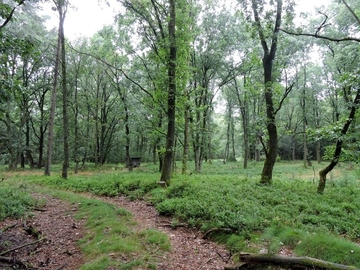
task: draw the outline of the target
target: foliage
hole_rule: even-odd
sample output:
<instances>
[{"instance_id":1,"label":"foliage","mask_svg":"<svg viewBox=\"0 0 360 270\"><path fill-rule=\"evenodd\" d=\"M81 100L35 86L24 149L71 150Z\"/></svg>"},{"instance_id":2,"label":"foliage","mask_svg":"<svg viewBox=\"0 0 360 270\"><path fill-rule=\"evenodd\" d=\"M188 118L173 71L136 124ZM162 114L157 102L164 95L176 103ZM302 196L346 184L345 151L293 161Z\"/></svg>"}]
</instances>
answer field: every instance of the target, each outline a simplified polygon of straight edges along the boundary
<instances>
[{"instance_id":1,"label":"foliage","mask_svg":"<svg viewBox=\"0 0 360 270\"><path fill-rule=\"evenodd\" d=\"M35 175L15 175L14 179L22 178L23 182L46 186L52 189L63 189L79 192L88 192L100 195L113 196L123 194L133 199L145 198L153 203L161 214L171 216L178 222L184 222L205 232L216 227L219 231L209 235L214 239L225 243L232 252L245 251L255 252L264 247L271 253L276 252L284 245L288 247L297 249L301 242L307 243L312 236L325 234L329 240L340 236L350 240L358 240L360 236L359 220L360 212L360 190L357 180L360 174L358 166L354 165L353 170L349 170L345 164L335 169L327 192L321 196L316 193L313 168L304 168L300 162L291 163L284 161L274 169L274 186L258 186L257 181L261 163L252 163L246 171L237 163L224 164L220 161L215 161L211 164L205 163L203 172L190 175L175 175L174 180L168 188L161 188L157 183L159 175L154 164L144 164L130 173L126 171L114 170L109 166L102 169L96 168L78 175L71 174L67 181L57 176L47 177ZM108 206L103 206L97 202L86 201L81 203L92 215L84 213L88 218L89 226L100 234L106 226L113 228L117 221L107 220L107 225L102 224L108 213L115 212L124 219L129 218L129 214ZM166 248L166 241L151 230L141 233L143 240L150 245L157 244ZM126 228L113 229L122 235L130 233ZM98 256L107 247L99 244ZM314 170L319 171L323 165L315 163ZM309 256L318 254L303 251ZM113 246L120 250L125 247ZM308 250L312 249L309 243Z\"/></svg>"},{"instance_id":2,"label":"foliage","mask_svg":"<svg viewBox=\"0 0 360 270\"><path fill-rule=\"evenodd\" d=\"M295 249L296 254L300 255L304 255L332 262L346 265L350 265L360 267L360 247L356 244L342 238L338 237L329 237L329 235L325 233L318 234L311 234L307 235Z\"/></svg>"},{"instance_id":3,"label":"foliage","mask_svg":"<svg viewBox=\"0 0 360 270\"><path fill-rule=\"evenodd\" d=\"M31 196L24 187L20 189L18 188L7 186L0 186L0 221L8 217L18 218L29 212L33 207L37 205L38 201Z\"/></svg>"}]
</instances>

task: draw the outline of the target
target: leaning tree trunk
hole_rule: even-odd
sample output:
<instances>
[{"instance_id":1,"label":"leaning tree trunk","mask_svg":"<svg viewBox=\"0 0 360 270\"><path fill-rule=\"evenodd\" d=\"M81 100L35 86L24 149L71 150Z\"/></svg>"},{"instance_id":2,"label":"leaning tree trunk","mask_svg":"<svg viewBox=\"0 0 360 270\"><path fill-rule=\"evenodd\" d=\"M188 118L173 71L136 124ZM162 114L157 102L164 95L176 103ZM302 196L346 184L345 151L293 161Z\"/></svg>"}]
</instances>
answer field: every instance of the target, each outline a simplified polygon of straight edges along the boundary
<instances>
[{"instance_id":1,"label":"leaning tree trunk","mask_svg":"<svg viewBox=\"0 0 360 270\"><path fill-rule=\"evenodd\" d=\"M343 140L343 139L347 132L355 116L356 111L357 107L360 102L360 87L357 91L357 92L356 96L350 110L349 116L344 125L339 136L338 137L336 144L335 153L334 151L333 157L329 165L327 166L319 172L319 182L317 191L320 195L321 194L323 193L326 185L326 177L329 172L336 166L339 160L342 148Z\"/></svg>"},{"instance_id":2,"label":"leaning tree trunk","mask_svg":"<svg viewBox=\"0 0 360 270\"><path fill-rule=\"evenodd\" d=\"M175 118L176 96L176 54L175 31L175 0L169 0L169 7L170 19L168 27L169 30L170 50L168 68L168 73L169 85L167 103L167 110L168 124L166 140L166 147L164 157L164 162L161 175L160 181L162 181L169 185L172 174L173 156L173 152L175 136Z\"/></svg>"}]
</instances>

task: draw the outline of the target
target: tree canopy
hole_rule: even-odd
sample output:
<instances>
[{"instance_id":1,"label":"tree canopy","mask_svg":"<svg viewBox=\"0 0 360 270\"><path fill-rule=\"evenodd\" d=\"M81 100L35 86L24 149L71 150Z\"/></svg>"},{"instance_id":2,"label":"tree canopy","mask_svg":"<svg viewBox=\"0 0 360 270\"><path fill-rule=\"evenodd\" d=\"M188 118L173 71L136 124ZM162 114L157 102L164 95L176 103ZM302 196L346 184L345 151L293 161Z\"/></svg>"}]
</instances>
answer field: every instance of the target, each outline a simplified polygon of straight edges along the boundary
<instances>
[{"instance_id":1,"label":"tree canopy","mask_svg":"<svg viewBox=\"0 0 360 270\"><path fill-rule=\"evenodd\" d=\"M67 167L74 161L76 172L90 162L100 166L105 163L123 163L131 170L136 165L132 159L141 157L142 161L158 163L162 181L169 183L178 161L182 164L181 173L201 172L203 163L218 160L225 162L243 160L243 167L247 168L249 160L265 163L259 181L263 184L272 184L273 169L278 161L302 159L305 166L311 166L311 162L331 162L320 174L319 194L323 192L327 174L340 161L357 161L359 151L357 125L359 95L359 52L360 4L355 0L334 1L314 14L299 13L296 1L285 0L269 1L251 0L245 1L183 0L179 1L165 0L158 1L118 0L123 6L114 20L114 24L105 26L91 36L67 40L63 25L67 8L71 8L71 1L54 1L54 8L59 12L59 33L47 29L45 19L35 11L45 3L40 1L9 0L0 3L0 162L12 169L23 167L41 168L46 163L63 163L63 178L67 177Z\"/></svg>"}]
</instances>

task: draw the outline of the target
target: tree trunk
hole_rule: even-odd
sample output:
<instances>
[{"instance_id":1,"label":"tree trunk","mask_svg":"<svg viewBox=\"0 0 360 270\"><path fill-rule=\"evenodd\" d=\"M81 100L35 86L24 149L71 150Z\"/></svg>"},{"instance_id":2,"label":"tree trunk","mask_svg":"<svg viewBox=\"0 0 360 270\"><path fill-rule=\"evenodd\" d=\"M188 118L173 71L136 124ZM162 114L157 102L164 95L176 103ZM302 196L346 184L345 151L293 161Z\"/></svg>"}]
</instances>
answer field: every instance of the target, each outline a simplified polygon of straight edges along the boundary
<instances>
[{"instance_id":1,"label":"tree trunk","mask_svg":"<svg viewBox=\"0 0 360 270\"><path fill-rule=\"evenodd\" d=\"M65 6L59 5L60 26L61 51L61 56L62 78L62 89L63 99L62 97L63 105L62 111L63 113L63 143L64 159L62 169L62 178L66 179L68 178L69 158L69 144L68 139L69 135L68 116L68 104L67 106L68 100L68 95L66 67L66 60L65 43L64 26L64 22L66 11L64 11Z\"/></svg>"},{"instance_id":2,"label":"tree trunk","mask_svg":"<svg viewBox=\"0 0 360 270\"><path fill-rule=\"evenodd\" d=\"M267 150L266 148L265 151L266 156L261 176L260 183L270 185L272 181L273 168L276 161L278 146L278 142L275 112L273 98L273 79L272 75L273 67L273 63L275 59L278 39L278 33L281 25L282 7L282 0L277 0L277 6L276 19L272 36L271 47L269 48L262 28L260 18L258 12L257 0L252 0L252 7L255 21L259 36L260 42L262 46L264 54L262 62L263 61L265 94L266 110L266 126L269 138Z\"/></svg>"},{"instance_id":3,"label":"tree trunk","mask_svg":"<svg viewBox=\"0 0 360 270\"><path fill-rule=\"evenodd\" d=\"M342 148L343 139L347 132L355 116L356 111L357 107L360 102L360 88L358 88L356 96L353 103L352 104L349 115L338 137L336 144L335 153L334 151L333 157L329 165L327 166L319 172L319 182L317 191L319 194L323 194L326 184L326 177L329 172L336 166L339 160Z\"/></svg>"},{"instance_id":4,"label":"tree trunk","mask_svg":"<svg viewBox=\"0 0 360 270\"><path fill-rule=\"evenodd\" d=\"M308 123L307 124L306 109L306 82L307 78L306 73L306 65L304 68L304 82L302 88L302 96L301 103L302 115L302 119L303 127L302 125L303 139L303 158L304 168L307 168L307 166L311 166L311 162L310 160L307 142L307 135L306 130Z\"/></svg>"},{"instance_id":5,"label":"tree trunk","mask_svg":"<svg viewBox=\"0 0 360 270\"><path fill-rule=\"evenodd\" d=\"M187 170L187 164L189 152L189 107L186 103L185 107L184 116L185 120L184 125L184 133L183 131L184 137L183 153L182 162L182 174L185 174Z\"/></svg>"},{"instance_id":6,"label":"tree trunk","mask_svg":"<svg viewBox=\"0 0 360 270\"><path fill-rule=\"evenodd\" d=\"M60 59L61 41L61 34L62 20L60 16L59 20L58 39L55 58L54 76L52 94L51 93L50 115L48 127L48 137L47 154L45 166L44 175L50 176L51 169L52 155L53 146L54 128L55 119L56 101L56 90L58 83L58 75ZM39 162L41 162L40 159Z\"/></svg>"},{"instance_id":7,"label":"tree trunk","mask_svg":"<svg viewBox=\"0 0 360 270\"><path fill-rule=\"evenodd\" d=\"M130 136L129 117L129 112L126 101L125 93L121 93L121 92L120 88L119 90L124 107L125 123L125 128L126 144L125 148L126 152L126 164L129 171L132 171L133 169L133 163L131 159L130 150Z\"/></svg>"},{"instance_id":8,"label":"tree trunk","mask_svg":"<svg viewBox=\"0 0 360 270\"><path fill-rule=\"evenodd\" d=\"M293 269L319 269L323 270L327 269L336 270L358 270L358 268L353 267L321 260L313 258L307 257L291 257L280 255L258 254L244 253L240 253L240 261L245 263L239 266L229 267L225 267L226 270L232 270L246 268L250 268L263 267L271 265L274 266L278 266Z\"/></svg>"},{"instance_id":9,"label":"tree trunk","mask_svg":"<svg viewBox=\"0 0 360 270\"><path fill-rule=\"evenodd\" d=\"M272 57L264 56L263 62L265 77L264 84L265 82L265 91L266 113L267 117L266 122L266 126L268 133L269 139L268 143L268 147L265 153L266 155L261 177L260 183L268 185L272 183L273 169L276 161L278 145L278 139L274 108L273 102L272 83Z\"/></svg>"},{"instance_id":10,"label":"tree trunk","mask_svg":"<svg viewBox=\"0 0 360 270\"><path fill-rule=\"evenodd\" d=\"M173 157L175 134L175 124L176 90L176 51L175 28L175 19L176 15L175 10L175 0L169 0L169 10L170 18L168 27L169 31L169 38L170 50L168 68L169 90L168 88L167 109L168 125L166 139L166 147L164 157L164 162L161 175L160 181L162 181L169 185L172 174Z\"/></svg>"},{"instance_id":11,"label":"tree trunk","mask_svg":"<svg viewBox=\"0 0 360 270\"><path fill-rule=\"evenodd\" d=\"M74 98L74 106L75 104L74 113L74 156L75 164L74 173L77 174L79 169L80 158L79 147L79 128L78 117L79 113L78 94L78 70L76 71L75 80L75 84L74 91L75 89Z\"/></svg>"}]
</instances>

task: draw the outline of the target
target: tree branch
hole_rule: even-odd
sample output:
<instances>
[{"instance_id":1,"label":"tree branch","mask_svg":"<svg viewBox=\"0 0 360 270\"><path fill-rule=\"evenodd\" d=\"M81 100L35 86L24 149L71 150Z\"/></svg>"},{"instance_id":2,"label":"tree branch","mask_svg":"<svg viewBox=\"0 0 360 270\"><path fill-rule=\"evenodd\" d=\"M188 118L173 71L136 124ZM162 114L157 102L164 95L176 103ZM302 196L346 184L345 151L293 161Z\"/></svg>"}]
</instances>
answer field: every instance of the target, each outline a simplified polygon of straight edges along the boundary
<instances>
[{"instance_id":1,"label":"tree branch","mask_svg":"<svg viewBox=\"0 0 360 270\"><path fill-rule=\"evenodd\" d=\"M277 109L275 110L274 115L278 114L277 113L281 108L284 101L288 95L291 91L295 83L293 83L288 87L286 88L283 96L281 100Z\"/></svg>"},{"instance_id":2,"label":"tree branch","mask_svg":"<svg viewBox=\"0 0 360 270\"><path fill-rule=\"evenodd\" d=\"M25 0L21 0L18 5L14 7L11 11L9 15L3 23L4 24L0 25L0 33L3 27L4 28L10 21L11 20L16 9L17 8L23 4L24 4Z\"/></svg>"},{"instance_id":3,"label":"tree branch","mask_svg":"<svg viewBox=\"0 0 360 270\"><path fill-rule=\"evenodd\" d=\"M279 30L287 34L297 36L304 36L313 37L326 40L337 42L349 41L353 41L358 42L360 43L360 39L359 38L351 37L339 38L335 38L319 35L317 34L301 33L292 32L284 29L281 29Z\"/></svg>"},{"instance_id":4,"label":"tree branch","mask_svg":"<svg viewBox=\"0 0 360 270\"><path fill-rule=\"evenodd\" d=\"M342 1L347 8L357 21L360 26L360 19L356 14L352 8L351 10L351 8L347 3L345 0L342 0Z\"/></svg>"},{"instance_id":5,"label":"tree branch","mask_svg":"<svg viewBox=\"0 0 360 270\"><path fill-rule=\"evenodd\" d=\"M113 65L104 60L98 56L86 52L82 52L76 49L70 44L68 44L69 47L76 52L80 54L86 55L91 57L99 61L107 66L117 70L121 72L124 76L127 79L133 83L137 86L144 92L148 95L155 101L154 96L147 90L137 82L130 78L124 70Z\"/></svg>"}]
</instances>

